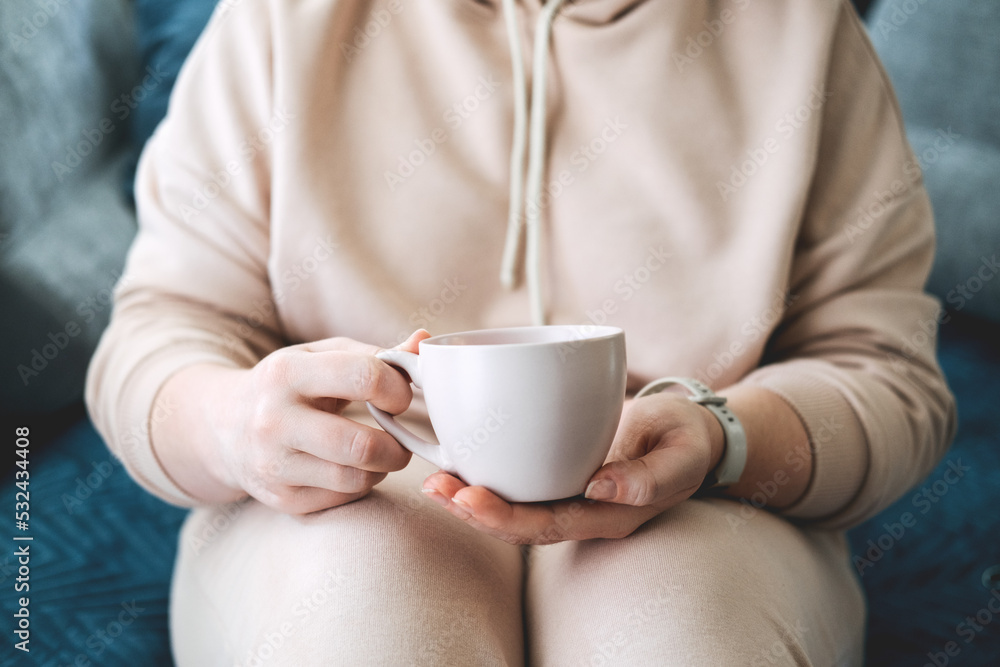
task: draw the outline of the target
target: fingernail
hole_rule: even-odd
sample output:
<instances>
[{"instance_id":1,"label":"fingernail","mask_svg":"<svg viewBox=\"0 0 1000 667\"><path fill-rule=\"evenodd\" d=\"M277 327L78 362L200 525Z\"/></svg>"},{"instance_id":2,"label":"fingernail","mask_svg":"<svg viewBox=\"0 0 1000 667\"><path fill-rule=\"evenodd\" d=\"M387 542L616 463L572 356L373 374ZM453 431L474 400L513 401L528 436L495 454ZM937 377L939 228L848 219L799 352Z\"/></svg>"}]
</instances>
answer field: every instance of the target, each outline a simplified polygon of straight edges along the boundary
<instances>
[{"instance_id":1,"label":"fingernail","mask_svg":"<svg viewBox=\"0 0 1000 667\"><path fill-rule=\"evenodd\" d=\"M447 507L449 500L433 488L422 488L421 490L429 499L443 507Z\"/></svg>"},{"instance_id":2,"label":"fingernail","mask_svg":"<svg viewBox=\"0 0 1000 667\"><path fill-rule=\"evenodd\" d=\"M454 515L464 520L470 518L473 514L472 507L454 497L452 500L452 510Z\"/></svg>"},{"instance_id":3,"label":"fingernail","mask_svg":"<svg viewBox=\"0 0 1000 667\"><path fill-rule=\"evenodd\" d=\"M600 480L592 481L588 486L585 492L585 497L592 500L598 500L600 501L613 499L617 494L617 487L615 482L609 479L602 479Z\"/></svg>"}]
</instances>

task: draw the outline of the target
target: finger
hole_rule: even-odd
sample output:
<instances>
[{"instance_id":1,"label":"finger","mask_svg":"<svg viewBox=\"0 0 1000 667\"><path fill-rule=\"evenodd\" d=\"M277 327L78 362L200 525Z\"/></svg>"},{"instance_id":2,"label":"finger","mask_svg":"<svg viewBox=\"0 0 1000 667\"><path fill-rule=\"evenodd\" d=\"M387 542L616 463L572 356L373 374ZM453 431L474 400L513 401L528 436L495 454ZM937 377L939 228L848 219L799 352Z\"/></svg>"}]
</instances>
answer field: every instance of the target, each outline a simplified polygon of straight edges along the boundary
<instances>
[{"instance_id":1,"label":"finger","mask_svg":"<svg viewBox=\"0 0 1000 667\"><path fill-rule=\"evenodd\" d=\"M375 355L384 349L380 347L345 337L332 337L303 344L298 346L302 350L310 352L321 352L336 351L355 352L361 354ZM419 342L432 336L423 328L413 331L406 340L391 349L402 350L417 353Z\"/></svg>"},{"instance_id":2,"label":"finger","mask_svg":"<svg viewBox=\"0 0 1000 667\"><path fill-rule=\"evenodd\" d=\"M371 355L350 351L335 350L308 354L296 354L288 356L286 374L292 389L302 396L311 399L329 397L355 401L368 401L380 409L395 414L405 411L412 397L412 391L406 378L397 370Z\"/></svg>"},{"instance_id":3,"label":"finger","mask_svg":"<svg viewBox=\"0 0 1000 667\"><path fill-rule=\"evenodd\" d=\"M371 489L351 494L347 494L316 487L289 487L278 490L250 494L263 504L285 514L302 515L324 510L342 505L362 498L369 493Z\"/></svg>"},{"instance_id":4,"label":"finger","mask_svg":"<svg viewBox=\"0 0 1000 667\"><path fill-rule=\"evenodd\" d=\"M417 354L419 349L419 342L431 337L430 333L423 329L417 329L403 342L391 349L406 351Z\"/></svg>"},{"instance_id":5,"label":"finger","mask_svg":"<svg viewBox=\"0 0 1000 667\"><path fill-rule=\"evenodd\" d=\"M551 522L539 517L517 517L518 523L513 523L513 506L481 487L470 487L449 473L439 472L428 477L425 481L422 489L430 498L443 506L455 516L481 531L513 544L532 544L542 537L552 537L554 541L559 541L556 536L542 536L542 532ZM488 523L482 522L476 512L488 518ZM545 511L538 507L534 512Z\"/></svg>"},{"instance_id":6,"label":"finger","mask_svg":"<svg viewBox=\"0 0 1000 667\"><path fill-rule=\"evenodd\" d=\"M604 503L591 503L585 500L569 500L552 503L508 503L483 487L467 487L456 494L451 500L470 514L467 523L513 544L549 544L569 540L583 540L597 538L620 538L629 535L640 525L660 512L652 507L637 507Z\"/></svg>"},{"instance_id":7,"label":"finger","mask_svg":"<svg viewBox=\"0 0 1000 667\"><path fill-rule=\"evenodd\" d=\"M658 394L638 400L633 400L623 412L621 421L608 455L608 461L637 459L654 449L658 445L664 444L662 440L664 436L675 438L686 433L686 429L679 428L680 433L674 433L675 427L680 425L677 413L676 399L671 394ZM681 409L690 409L691 405L683 402Z\"/></svg>"},{"instance_id":8,"label":"finger","mask_svg":"<svg viewBox=\"0 0 1000 667\"><path fill-rule=\"evenodd\" d=\"M665 447L656 449L637 459L613 461L604 465L591 479L584 495L589 499L639 507L649 506L662 509L688 497L699 488L704 478L704 466L697 450L685 447Z\"/></svg>"},{"instance_id":9,"label":"finger","mask_svg":"<svg viewBox=\"0 0 1000 667\"><path fill-rule=\"evenodd\" d=\"M291 413L290 420L295 425L290 439L285 445L290 448L330 462L372 472L384 473L403 469L410 461L411 453L400 445L393 437L383 431L345 418L303 406Z\"/></svg>"},{"instance_id":10,"label":"finger","mask_svg":"<svg viewBox=\"0 0 1000 667\"><path fill-rule=\"evenodd\" d=\"M282 461L275 471L275 477L284 481L278 486L289 487L310 487L324 489L344 494L354 494L366 491L382 481L387 476L386 472L373 472L334 463L299 451Z\"/></svg>"},{"instance_id":11,"label":"finger","mask_svg":"<svg viewBox=\"0 0 1000 667\"><path fill-rule=\"evenodd\" d=\"M370 355L376 354L383 348L344 337L334 337L306 343L296 347L299 349L307 352L316 353L336 351Z\"/></svg>"},{"instance_id":12,"label":"finger","mask_svg":"<svg viewBox=\"0 0 1000 667\"><path fill-rule=\"evenodd\" d=\"M657 510L647 507L640 508L574 499L552 503L509 503L482 487L469 487L454 477L445 473L436 473L425 480L424 489L438 495L446 501L445 507L455 515L481 531L513 544L549 544L566 540L580 540L600 537L617 538L631 534L637 527L657 514Z\"/></svg>"}]
</instances>

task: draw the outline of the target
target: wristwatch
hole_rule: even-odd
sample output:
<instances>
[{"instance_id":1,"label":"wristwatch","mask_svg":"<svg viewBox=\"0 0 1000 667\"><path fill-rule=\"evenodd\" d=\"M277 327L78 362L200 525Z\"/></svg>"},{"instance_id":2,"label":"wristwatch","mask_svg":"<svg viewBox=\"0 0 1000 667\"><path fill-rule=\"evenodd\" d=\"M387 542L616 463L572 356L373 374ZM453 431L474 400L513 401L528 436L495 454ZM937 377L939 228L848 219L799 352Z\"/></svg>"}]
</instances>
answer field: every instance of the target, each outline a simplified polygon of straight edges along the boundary
<instances>
[{"instance_id":1,"label":"wristwatch","mask_svg":"<svg viewBox=\"0 0 1000 667\"><path fill-rule=\"evenodd\" d=\"M737 416L726 406L727 398L716 395L706 384L694 379L677 377L666 377L652 382L641 389L636 395L636 399L649 395L659 393L672 385L681 385L691 393L688 399L705 407L713 413L720 423L725 435L725 443L723 455L718 465L708 476L702 488L720 488L727 487L738 482L745 468L747 456L747 440L745 431Z\"/></svg>"}]
</instances>

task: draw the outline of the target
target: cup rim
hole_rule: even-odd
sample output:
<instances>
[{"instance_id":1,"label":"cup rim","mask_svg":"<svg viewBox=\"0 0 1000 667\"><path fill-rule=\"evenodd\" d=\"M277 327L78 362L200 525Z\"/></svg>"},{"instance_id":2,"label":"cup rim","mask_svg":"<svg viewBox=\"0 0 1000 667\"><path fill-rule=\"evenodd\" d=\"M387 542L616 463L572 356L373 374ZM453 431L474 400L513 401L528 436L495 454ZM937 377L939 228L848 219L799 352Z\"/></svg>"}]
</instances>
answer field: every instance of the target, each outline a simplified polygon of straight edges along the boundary
<instances>
[{"instance_id":1,"label":"cup rim","mask_svg":"<svg viewBox=\"0 0 1000 667\"><path fill-rule=\"evenodd\" d=\"M455 332L433 336L420 342L421 347L425 345L441 348L467 349L472 348L505 348L550 346L606 340L624 335L624 330L614 326L583 324L561 324L553 325L503 327ZM558 329L566 330L569 334L564 339L515 342L455 342L448 339L466 338L473 339L506 334L515 335L545 330L552 331Z\"/></svg>"}]
</instances>

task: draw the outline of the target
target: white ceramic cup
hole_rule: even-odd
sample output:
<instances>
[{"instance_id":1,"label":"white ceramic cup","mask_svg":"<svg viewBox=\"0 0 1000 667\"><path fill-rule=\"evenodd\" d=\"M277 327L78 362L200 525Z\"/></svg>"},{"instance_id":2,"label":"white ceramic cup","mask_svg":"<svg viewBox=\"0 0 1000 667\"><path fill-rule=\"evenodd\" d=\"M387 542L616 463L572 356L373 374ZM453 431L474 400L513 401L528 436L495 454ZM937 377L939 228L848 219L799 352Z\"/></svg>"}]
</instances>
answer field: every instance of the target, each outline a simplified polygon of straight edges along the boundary
<instances>
[{"instance_id":1,"label":"white ceramic cup","mask_svg":"<svg viewBox=\"0 0 1000 667\"><path fill-rule=\"evenodd\" d=\"M604 463L618 426L625 394L626 360L624 331L613 327L583 325L526 327L484 330L435 336L419 342L419 355L390 349L377 357L407 372L415 386L422 387L431 423L440 444L428 442L401 426L391 415L368 404L368 408L377 422L405 448L472 485L482 485L509 501L524 502L553 500L582 494L590 477Z\"/></svg>"}]
</instances>

